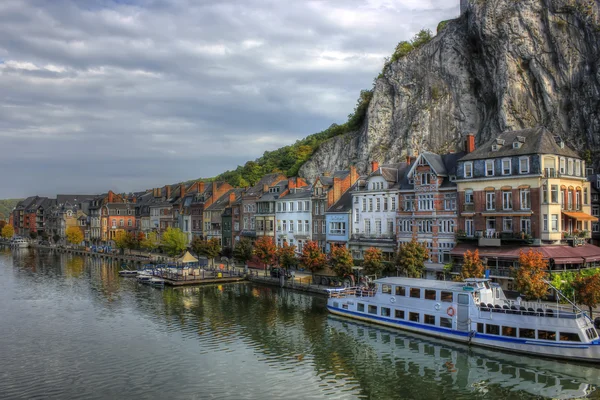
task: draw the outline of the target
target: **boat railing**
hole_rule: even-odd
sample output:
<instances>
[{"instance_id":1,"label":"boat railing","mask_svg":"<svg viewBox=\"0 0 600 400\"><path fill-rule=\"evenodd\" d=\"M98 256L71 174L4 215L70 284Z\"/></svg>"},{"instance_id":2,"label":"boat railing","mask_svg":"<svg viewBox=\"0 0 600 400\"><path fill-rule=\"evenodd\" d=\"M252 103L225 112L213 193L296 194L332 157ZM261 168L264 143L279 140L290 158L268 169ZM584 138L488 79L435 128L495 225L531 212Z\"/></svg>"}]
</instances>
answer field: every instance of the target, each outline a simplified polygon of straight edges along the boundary
<instances>
[{"instance_id":1,"label":"boat railing","mask_svg":"<svg viewBox=\"0 0 600 400\"><path fill-rule=\"evenodd\" d=\"M334 298L344 298L352 296L353 297L374 297L376 293L376 288L356 287L348 287L350 288L336 289L328 289L329 297Z\"/></svg>"},{"instance_id":2,"label":"boat railing","mask_svg":"<svg viewBox=\"0 0 600 400\"><path fill-rule=\"evenodd\" d=\"M527 316L556 318L577 319L585 316L585 313L581 310L575 307L551 305L546 303L532 302L518 302L506 300L503 304L480 303L478 306L481 312L491 312L518 315Z\"/></svg>"}]
</instances>

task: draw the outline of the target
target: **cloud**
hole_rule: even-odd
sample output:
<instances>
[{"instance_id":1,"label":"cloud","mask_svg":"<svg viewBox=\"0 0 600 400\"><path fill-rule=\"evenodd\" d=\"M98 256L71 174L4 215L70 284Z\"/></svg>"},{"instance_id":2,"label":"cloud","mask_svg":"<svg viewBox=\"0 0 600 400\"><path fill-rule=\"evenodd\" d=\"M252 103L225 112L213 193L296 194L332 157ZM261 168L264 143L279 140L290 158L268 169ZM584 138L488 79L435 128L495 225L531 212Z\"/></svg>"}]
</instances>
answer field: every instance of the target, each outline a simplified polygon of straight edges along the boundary
<instances>
[{"instance_id":1,"label":"cloud","mask_svg":"<svg viewBox=\"0 0 600 400\"><path fill-rule=\"evenodd\" d=\"M0 198L61 192L89 192L137 190L193 178L211 176L272 150L340 122L352 111L360 90L369 87L382 66L384 56L390 55L398 41L408 39L422 27L434 30L438 22L458 15L458 0L449 5L448 0L342 0L289 2L277 0L152 0L144 1L80 0L2 0L0 8Z\"/></svg>"}]
</instances>

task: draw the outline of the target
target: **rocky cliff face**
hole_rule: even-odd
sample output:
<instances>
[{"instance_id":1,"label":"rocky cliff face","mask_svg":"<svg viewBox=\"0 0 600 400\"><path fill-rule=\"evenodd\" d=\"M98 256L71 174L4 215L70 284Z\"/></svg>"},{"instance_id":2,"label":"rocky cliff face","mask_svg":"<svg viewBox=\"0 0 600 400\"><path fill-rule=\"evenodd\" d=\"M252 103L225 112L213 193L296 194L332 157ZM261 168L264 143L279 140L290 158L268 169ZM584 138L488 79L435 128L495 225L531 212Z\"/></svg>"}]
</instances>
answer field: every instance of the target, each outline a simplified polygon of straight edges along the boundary
<instances>
[{"instance_id":1,"label":"rocky cliff face","mask_svg":"<svg viewBox=\"0 0 600 400\"><path fill-rule=\"evenodd\" d=\"M600 156L600 22L598 18L599 0L470 0L462 16L450 22L431 42L388 66L376 83L364 126L360 131L333 138L322 145L300 171L303 176L311 177L322 171L345 168L354 163L364 173L370 160L393 162L402 160L407 153L426 150L442 152L451 148L461 148L464 134L474 132L478 143L484 142L499 132L542 125L566 138L568 143L580 151L590 149L597 167Z\"/></svg>"}]
</instances>

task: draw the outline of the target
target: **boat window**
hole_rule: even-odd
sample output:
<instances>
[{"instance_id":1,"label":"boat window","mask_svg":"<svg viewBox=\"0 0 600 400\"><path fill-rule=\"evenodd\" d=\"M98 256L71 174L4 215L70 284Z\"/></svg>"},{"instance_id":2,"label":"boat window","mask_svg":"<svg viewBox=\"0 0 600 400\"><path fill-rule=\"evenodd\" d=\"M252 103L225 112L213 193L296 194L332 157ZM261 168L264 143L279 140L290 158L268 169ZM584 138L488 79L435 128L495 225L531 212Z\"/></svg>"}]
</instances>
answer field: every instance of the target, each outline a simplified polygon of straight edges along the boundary
<instances>
[{"instance_id":1,"label":"boat window","mask_svg":"<svg viewBox=\"0 0 600 400\"><path fill-rule=\"evenodd\" d=\"M395 288L395 292L396 296L405 296L405 287L401 286L396 286Z\"/></svg>"},{"instance_id":2,"label":"boat window","mask_svg":"<svg viewBox=\"0 0 600 400\"><path fill-rule=\"evenodd\" d=\"M465 294L459 294L458 297L458 303L461 304L469 304L469 295Z\"/></svg>"},{"instance_id":3,"label":"boat window","mask_svg":"<svg viewBox=\"0 0 600 400\"><path fill-rule=\"evenodd\" d=\"M500 334L500 329L498 325L486 324L486 332L487 334L498 335Z\"/></svg>"},{"instance_id":4,"label":"boat window","mask_svg":"<svg viewBox=\"0 0 600 400\"><path fill-rule=\"evenodd\" d=\"M421 289L419 288L410 288L410 297L416 298L420 298L421 296Z\"/></svg>"},{"instance_id":5,"label":"boat window","mask_svg":"<svg viewBox=\"0 0 600 400\"><path fill-rule=\"evenodd\" d=\"M338 308L339 308L339 303L337 302L333 302L333 307Z\"/></svg>"},{"instance_id":6,"label":"boat window","mask_svg":"<svg viewBox=\"0 0 600 400\"><path fill-rule=\"evenodd\" d=\"M405 314L404 310L397 310L396 308L395 313L395 318L400 319L405 319Z\"/></svg>"},{"instance_id":7,"label":"boat window","mask_svg":"<svg viewBox=\"0 0 600 400\"><path fill-rule=\"evenodd\" d=\"M452 292L442 291L441 294L441 301L444 302L453 302L453 294Z\"/></svg>"},{"instance_id":8,"label":"boat window","mask_svg":"<svg viewBox=\"0 0 600 400\"><path fill-rule=\"evenodd\" d=\"M543 340L550 340L555 341L556 339L556 332L551 331L539 330L538 331L538 339Z\"/></svg>"},{"instance_id":9,"label":"boat window","mask_svg":"<svg viewBox=\"0 0 600 400\"><path fill-rule=\"evenodd\" d=\"M431 315L424 315L424 323L426 324L435 325L435 316Z\"/></svg>"},{"instance_id":10,"label":"boat window","mask_svg":"<svg viewBox=\"0 0 600 400\"><path fill-rule=\"evenodd\" d=\"M559 335L560 340L563 341L570 341L579 342L581 341L579 336L577 333L567 332L560 332Z\"/></svg>"},{"instance_id":11,"label":"boat window","mask_svg":"<svg viewBox=\"0 0 600 400\"><path fill-rule=\"evenodd\" d=\"M366 311L365 310L365 305L362 303L357 303L357 311L362 312Z\"/></svg>"},{"instance_id":12,"label":"boat window","mask_svg":"<svg viewBox=\"0 0 600 400\"><path fill-rule=\"evenodd\" d=\"M343 310L344 309L348 309L348 304L346 303L342 305Z\"/></svg>"},{"instance_id":13,"label":"boat window","mask_svg":"<svg viewBox=\"0 0 600 400\"><path fill-rule=\"evenodd\" d=\"M368 313L371 314L377 314L377 306L375 305L369 305L368 308Z\"/></svg>"},{"instance_id":14,"label":"boat window","mask_svg":"<svg viewBox=\"0 0 600 400\"><path fill-rule=\"evenodd\" d=\"M477 332L482 333L484 333L484 324L482 323L477 323Z\"/></svg>"},{"instance_id":15,"label":"boat window","mask_svg":"<svg viewBox=\"0 0 600 400\"><path fill-rule=\"evenodd\" d=\"M409 320L415 322L419 322L419 313L411 312L409 314Z\"/></svg>"},{"instance_id":16,"label":"boat window","mask_svg":"<svg viewBox=\"0 0 600 400\"><path fill-rule=\"evenodd\" d=\"M381 310L381 316L388 317L391 315L391 310L390 308L382 307Z\"/></svg>"},{"instance_id":17,"label":"boat window","mask_svg":"<svg viewBox=\"0 0 600 400\"><path fill-rule=\"evenodd\" d=\"M452 319L444 317L440 317L440 326L443 327L448 328L452 328Z\"/></svg>"},{"instance_id":18,"label":"boat window","mask_svg":"<svg viewBox=\"0 0 600 400\"><path fill-rule=\"evenodd\" d=\"M588 328L586 331L586 336L587 334L588 339L592 340L596 338L597 336L597 334L594 328Z\"/></svg>"},{"instance_id":19,"label":"boat window","mask_svg":"<svg viewBox=\"0 0 600 400\"><path fill-rule=\"evenodd\" d=\"M502 326L502 335L505 336L512 337L516 337L517 331L517 329L513 327Z\"/></svg>"},{"instance_id":20,"label":"boat window","mask_svg":"<svg viewBox=\"0 0 600 400\"><path fill-rule=\"evenodd\" d=\"M436 300L436 291L434 290L427 290L426 288L425 293L425 299L430 300Z\"/></svg>"},{"instance_id":21,"label":"boat window","mask_svg":"<svg viewBox=\"0 0 600 400\"><path fill-rule=\"evenodd\" d=\"M382 293L385 294L391 294L391 285L387 284L383 284L382 287Z\"/></svg>"},{"instance_id":22,"label":"boat window","mask_svg":"<svg viewBox=\"0 0 600 400\"><path fill-rule=\"evenodd\" d=\"M533 329L519 328L519 337L524 338L530 338L535 339L535 330Z\"/></svg>"}]
</instances>

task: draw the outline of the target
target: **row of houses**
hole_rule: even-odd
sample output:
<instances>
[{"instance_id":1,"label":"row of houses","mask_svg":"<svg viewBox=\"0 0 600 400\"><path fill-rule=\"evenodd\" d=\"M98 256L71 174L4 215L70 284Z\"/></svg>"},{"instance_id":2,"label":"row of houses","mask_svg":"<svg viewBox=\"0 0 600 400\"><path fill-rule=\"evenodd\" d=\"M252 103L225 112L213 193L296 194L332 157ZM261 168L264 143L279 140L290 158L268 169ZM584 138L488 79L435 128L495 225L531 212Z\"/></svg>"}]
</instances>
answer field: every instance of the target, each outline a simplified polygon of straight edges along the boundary
<instances>
[{"instance_id":1,"label":"row of houses","mask_svg":"<svg viewBox=\"0 0 600 400\"><path fill-rule=\"evenodd\" d=\"M474 135L466 135L463 151L440 154L425 152L407 158L401 163L381 165L373 160L368 174L360 176L355 168L323 174L312 181L297 177L289 178L281 174L268 174L250 188L235 188L224 182L199 182L166 186L137 193L121 194L110 192L97 196L60 195L53 199L34 196L19 203L11 216L16 232L21 235L42 231L63 236L67 226L78 225L84 232L86 241L111 241L119 230L138 233L163 232L170 227L180 228L191 240L196 237L219 239L224 247L232 247L243 238L272 237L279 246L287 243L297 246L299 253L307 241L316 241L326 253L334 246L348 246L355 259L361 259L366 249L373 247L381 249L386 259L391 259L401 244L415 239L427 246L431 255L426 265L428 278L439 277L447 264L460 265L464 251L477 249L490 267L492 277L507 278L522 249L537 248L551 261L552 268L567 269L594 266L600 261L600 248L595 246L600 239L600 229L598 224L600 179L564 141L544 128L505 132L476 148Z\"/></svg>"}]
</instances>

